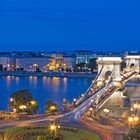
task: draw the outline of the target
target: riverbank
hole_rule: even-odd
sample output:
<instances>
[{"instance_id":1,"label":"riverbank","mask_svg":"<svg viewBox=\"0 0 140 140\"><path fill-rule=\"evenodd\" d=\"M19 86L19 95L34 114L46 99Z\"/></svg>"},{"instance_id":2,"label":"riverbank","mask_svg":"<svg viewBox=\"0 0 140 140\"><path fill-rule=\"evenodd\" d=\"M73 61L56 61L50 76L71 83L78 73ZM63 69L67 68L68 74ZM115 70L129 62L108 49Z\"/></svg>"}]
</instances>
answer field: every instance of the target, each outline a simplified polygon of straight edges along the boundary
<instances>
[{"instance_id":1,"label":"riverbank","mask_svg":"<svg viewBox=\"0 0 140 140\"><path fill-rule=\"evenodd\" d=\"M72 72L74 73L65 72L61 73L63 72L0 72L0 77L5 76L16 76L20 77L25 76L36 76L41 77L45 76L50 77L70 77L74 78L74 77L78 78L78 77L82 78L80 77L87 78L93 78L95 77L97 73L96 72L92 73L80 72Z\"/></svg>"}]
</instances>

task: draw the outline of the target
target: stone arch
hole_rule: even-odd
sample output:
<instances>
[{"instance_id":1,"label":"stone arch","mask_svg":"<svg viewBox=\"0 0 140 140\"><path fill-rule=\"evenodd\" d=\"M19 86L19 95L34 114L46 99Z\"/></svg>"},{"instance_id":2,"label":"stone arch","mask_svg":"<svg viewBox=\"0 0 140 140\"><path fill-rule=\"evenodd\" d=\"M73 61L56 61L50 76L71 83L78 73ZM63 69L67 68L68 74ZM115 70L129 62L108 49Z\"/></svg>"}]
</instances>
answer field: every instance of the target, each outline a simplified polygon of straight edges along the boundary
<instances>
[{"instance_id":1,"label":"stone arch","mask_svg":"<svg viewBox=\"0 0 140 140\"><path fill-rule=\"evenodd\" d=\"M128 55L125 57L126 63L126 71L130 71L133 67L133 69L138 70L140 69L140 55L134 55L136 56L132 55L134 56L130 55Z\"/></svg>"},{"instance_id":2,"label":"stone arch","mask_svg":"<svg viewBox=\"0 0 140 140\"><path fill-rule=\"evenodd\" d=\"M104 85L104 84L106 80L106 74L110 74L112 77L112 81L116 82L120 82L122 80L121 73L121 64L122 60L121 57L99 57L97 60L98 68L98 72L99 76L97 78L97 86L99 86Z\"/></svg>"},{"instance_id":3,"label":"stone arch","mask_svg":"<svg viewBox=\"0 0 140 140\"><path fill-rule=\"evenodd\" d=\"M109 70L107 71L106 71L105 75L105 79L107 79L108 80L112 73L113 72Z\"/></svg>"},{"instance_id":4,"label":"stone arch","mask_svg":"<svg viewBox=\"0 0 140 140\"><path fill-rule=\"evenodd\" d=\"M130 68L134 68L135 66L134 62L133 64L132 62L130 65Z\"/></svg>"}]
</instances>

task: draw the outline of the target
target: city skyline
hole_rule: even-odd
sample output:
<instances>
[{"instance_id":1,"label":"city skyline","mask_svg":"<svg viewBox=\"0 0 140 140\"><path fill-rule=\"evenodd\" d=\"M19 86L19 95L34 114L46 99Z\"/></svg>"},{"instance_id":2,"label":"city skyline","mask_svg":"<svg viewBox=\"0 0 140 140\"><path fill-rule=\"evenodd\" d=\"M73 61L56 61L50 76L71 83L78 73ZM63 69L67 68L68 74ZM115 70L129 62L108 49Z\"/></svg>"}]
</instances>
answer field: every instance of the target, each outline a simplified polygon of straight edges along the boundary
<instances>
[{"instance_id":1,"label":"city skyline","mask_svg":"<svg viewBox=\"0 0 140 140\"><path fill-rule=\"evenodd\" d=\"M1 1L0 4L0 51L13 51L17 50L26 51L63 51L79 49L85 49L99 51L117 51L119 50L124 51L130 50L134 51L136 50L140 50L140 29L139 25L140 21L139 18L140 10L138 6L140 2L136 1L131 2L126 0L122 1L112 2L111 0L107 1L102 0L94 2L90 0L86 2L82 0L68 2L60 0L61 1L43 1L31 0L29 1L26 0L22 1L16 1L12 2L8 1Z\"/></svg>"}]
</instances>

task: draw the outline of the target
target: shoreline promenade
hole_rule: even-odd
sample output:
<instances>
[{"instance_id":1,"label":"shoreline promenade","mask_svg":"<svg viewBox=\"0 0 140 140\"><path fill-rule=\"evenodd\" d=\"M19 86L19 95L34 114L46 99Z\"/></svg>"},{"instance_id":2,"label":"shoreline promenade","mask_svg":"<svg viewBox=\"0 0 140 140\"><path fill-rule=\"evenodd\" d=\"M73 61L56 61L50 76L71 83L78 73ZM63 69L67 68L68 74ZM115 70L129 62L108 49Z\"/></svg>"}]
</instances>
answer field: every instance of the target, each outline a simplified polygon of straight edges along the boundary
<instances>
[{"instance_id":1,"label":"shoreline promenade","mask_svg":"<svg viewBox=\"0 0 140 140\"><path fill-rule=\"evenodd\" d=\"M14 72L8 71L6 72L0 72L0 76L22 76L20 77L27 76L36 76L41 77L45 76L50 77L63 77L61 78L66 77L70 77L75 78L73 77L77 78L80 77L80 78L84 77L82 78L93 78L95 77L97 73L96 72L92 73L82 72L72 72L74 73L66 72L61 73L63 72Z\"/></svg>"}]
</instances>

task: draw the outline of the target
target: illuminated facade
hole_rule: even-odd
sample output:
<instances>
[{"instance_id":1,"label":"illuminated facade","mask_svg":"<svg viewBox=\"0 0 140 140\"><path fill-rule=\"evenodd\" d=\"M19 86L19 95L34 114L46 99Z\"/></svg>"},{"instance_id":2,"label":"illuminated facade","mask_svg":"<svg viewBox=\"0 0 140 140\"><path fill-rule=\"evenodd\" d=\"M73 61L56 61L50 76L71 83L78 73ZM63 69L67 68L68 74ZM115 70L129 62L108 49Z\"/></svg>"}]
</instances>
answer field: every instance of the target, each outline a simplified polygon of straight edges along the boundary
<instances>
[{"instance_id":1,"label":"illuminated facade","mask_svg":"<svg viewBox=\"0 0 140 140\"><path fill-rule=\"evenodd\" d=\"M16 66L16 58L11 56L12 57L8 56L4 56L0 57L0 64L4 70L6 68L8 70L14 70Z\"/></svg>"},{"instance_id":2,"label":"illuminated facade","mask_svg":"<svg viewBox=\"0 0 140 140\"><path fill-rule=\"evenodd\" d=\"M42 71L47 71L47 65L49 64L50 58L48 57L32 57L26 58L22 57L24 58L16 58L16 67L18 68L22 68L26 71L36 71L38 69Z\"/></svg>"},{"instance_id":3,"label":"illuminated facade","mask_svg":"<svg viewBox=\"0 0 140 140\"><path fill-rule=\"evenodd\" d=\"M96 57L95 53L94 55L92 51L84 50L83 51L81 50L77 51L75 51L76 59L76 64L83 63L88 63L91 58L95 58Z\"/></svg>"}]
</instances>

